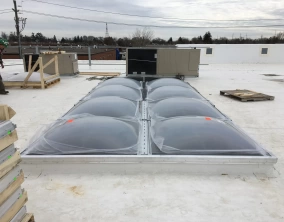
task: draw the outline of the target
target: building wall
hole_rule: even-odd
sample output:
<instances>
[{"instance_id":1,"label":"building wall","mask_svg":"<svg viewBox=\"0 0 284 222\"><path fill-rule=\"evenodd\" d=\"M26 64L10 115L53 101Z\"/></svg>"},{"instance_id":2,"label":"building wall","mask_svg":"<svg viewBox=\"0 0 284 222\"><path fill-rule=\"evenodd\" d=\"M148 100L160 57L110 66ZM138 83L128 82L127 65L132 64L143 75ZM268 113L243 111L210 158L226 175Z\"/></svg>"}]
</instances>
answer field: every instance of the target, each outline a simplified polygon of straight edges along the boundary
<instances>
[{"instance_id":1,"label":"building wall","mask_svg":"<svg viewBox=\"0 0 284 222\"><path fill-rule=\"evenodd\" d=\"M3 59L20 59L19 55L15 54L3 54Z\"/></svg>"},{"instance_id":2,"label":"building wall","mask_svg":"<svg viewBox=\"0 0 284 222\"><path fill-rule=\"evenodd\" d=\"M179 48L194 47L204 47L201 50L201 59L200 63L203 64L284 64L284 44L217 44L180 44L176 46ZM212 55L206 55L206 47L211 47L213 51ZM268 48L268 55L261 55L261 48Z\"/></svg>"},{"instance_id":3,"label":"building wall","mask_svg":"<svg viewBox=\"0 0 284 222\"><path fill-rule=\"evenodd\" d=\"M88 54L78 54L78 56L77 54L78 60L88 60Z\"/></svg>"},{"instance_id":4,"label":"building wall","mask_svg":"<svg viewBox=\"0 0 284 222\"><path fill-rule=\"evenodd\" d=\"M107 51L104 52L100 53L99 53L92 55L92 60L116 60L116 50L111 50Z\"/></svg>"}]
</instances>

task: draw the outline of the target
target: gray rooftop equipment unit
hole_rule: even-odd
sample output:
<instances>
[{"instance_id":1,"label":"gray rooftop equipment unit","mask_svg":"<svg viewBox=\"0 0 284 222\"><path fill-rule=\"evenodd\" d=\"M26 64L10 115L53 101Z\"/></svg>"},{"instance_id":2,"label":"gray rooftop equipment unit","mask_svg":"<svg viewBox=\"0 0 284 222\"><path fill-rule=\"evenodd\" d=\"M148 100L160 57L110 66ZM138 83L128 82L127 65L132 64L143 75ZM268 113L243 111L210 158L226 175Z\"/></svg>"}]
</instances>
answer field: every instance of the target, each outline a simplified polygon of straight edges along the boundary
<instances>
[{"instance_id":1,"label":"gray rooftop equipment unit","mask_svg":"<svg viewBox=\"0 0 284 222\"><path fill-rule=\"evenodd\" d=\"M42 57L43 65L47 63L57 55L58 59L58 64L59 74L62 75L71 75L78 74L79 72L77 54L75 53L65 53L61 54L32 54L32 66L33 66L38 58L38 57ZM54 65L49 65L44 69L44 73L49 74L56 74L55 67ZM28 69L29 54L25 54L23 58L24 64L24 68L27 73ZM39 66L37 70L36 68L36 72L39 68Z\"/></svg>"},{"instance_id":2,"label":"gray rooftop equipment unit","mask_svg":"<svg viewBox=\"0 0 284 222\"><path fill-rule=\"evenodd\" d=\"M58 64L59 74L62 75L71 75L78 74L79 72L77 54L75 53L64 53L62 54L56 54L58 58ZM40 57L42 57L43 63L44 64L45 64L49 61L55 56L51 54L40 54ZM44 73L51 74L56 74L54 65L50 65L44 69Z\"/></svg>"},{"instance_id":3,"label":"gray rooftop equipment unit","mask_svg":"<svg viewBox=\"0 0 284 222\"><path fill-rule=\"evenodd\" d=\"M181 76L190 77L199 77L199 72L200 57L201 49L182 49L174 48L170 49L160 48L156 49L142 48L128 48L127 51L126 68L127 66L127 76L132 77L138 76L169 77Z\"/></svg>"}]
</instances>

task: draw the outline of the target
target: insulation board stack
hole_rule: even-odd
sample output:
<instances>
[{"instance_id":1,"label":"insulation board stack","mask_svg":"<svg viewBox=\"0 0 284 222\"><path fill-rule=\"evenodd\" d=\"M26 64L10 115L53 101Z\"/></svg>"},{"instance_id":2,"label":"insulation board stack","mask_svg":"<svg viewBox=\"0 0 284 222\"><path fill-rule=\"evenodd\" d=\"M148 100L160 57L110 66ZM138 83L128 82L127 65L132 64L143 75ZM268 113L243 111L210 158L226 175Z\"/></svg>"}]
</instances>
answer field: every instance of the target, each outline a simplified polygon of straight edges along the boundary
<instances>
[{"instance_id":1,"label":"insulation board stack","mask_svg":"<svg viewBox=\"0 0 284 222\"><path fill-rule=\"evenodd\" d=\"M14 142L18 139L17 135L16 126L10 120L15 114L14 110L9 107L5 105L0 105L0 222L10 222L8 221L17 222L29 222L34 221L33 214L28 214L25 205L27 201L27 192L20 187L24 180L24 175L22 170L19 164L21 160L20 154L14 146Z\"/></svg>"}]
</instances>

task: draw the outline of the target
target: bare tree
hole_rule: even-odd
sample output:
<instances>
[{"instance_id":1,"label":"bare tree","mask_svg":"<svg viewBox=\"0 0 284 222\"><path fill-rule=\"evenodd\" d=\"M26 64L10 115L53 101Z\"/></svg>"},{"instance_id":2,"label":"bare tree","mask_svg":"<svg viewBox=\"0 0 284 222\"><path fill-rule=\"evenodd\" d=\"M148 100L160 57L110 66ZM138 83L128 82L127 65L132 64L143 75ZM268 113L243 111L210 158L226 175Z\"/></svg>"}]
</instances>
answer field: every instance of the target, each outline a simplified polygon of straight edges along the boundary
<instances>
[{"instance_id":1,"label":"bare tree","mask_svg":"<svg viewBox=\"0 0 284 222\"><path fill-rule=\"evenodd\" d=\"M146 27L141 30L142 29L136 29L132 36L132 45L135 46L145 46L151 43L152 40L154 36L154 32L150 29Z\"/></svg>"},{"instance_id":2,"label":"bare tree","mask_svg":"<svg viewBox=\"0 0 284 222\"><path fill-rule=\"evenodd\" d=\"M87 38L88 42L93 42L93 41L95 37L93 36L88 36Z\"/></svg>"},{"instance_id":3,"label":"bare tree","mask_svg":"<svg viewBox=\"0 0 284 222\"><path fill-rule=\"evenodd\" d=\"M5 39L8 39L8 34L4 33L6 32L1 32L1 37Z\"/></svg>"},{"instance_id":4,"label":"bare tree","mask_svg":"<svg viewBox=\"0 0 284 222\"><path fill-rule=\"evenodd\" d=\"M284 40L284 32L281 32L277 33L276 37L280 40Z\"/></svg>"}]
</instances>

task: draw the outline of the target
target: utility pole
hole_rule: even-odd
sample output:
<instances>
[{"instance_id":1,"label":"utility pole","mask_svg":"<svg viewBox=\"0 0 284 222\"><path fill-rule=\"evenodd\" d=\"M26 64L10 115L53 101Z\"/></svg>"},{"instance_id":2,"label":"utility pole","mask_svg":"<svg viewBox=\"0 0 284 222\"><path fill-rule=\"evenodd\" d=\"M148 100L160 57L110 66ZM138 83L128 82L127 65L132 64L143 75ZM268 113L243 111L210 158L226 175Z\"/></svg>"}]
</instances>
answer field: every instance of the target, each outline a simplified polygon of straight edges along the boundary
<instances>
[{"instance_id":1,"label":"utility pole","mask_svg":"<svg viewBox=\"0 0 284 222\"><path fill-rule=\"evenodd\" d=\"M18 38L19 51L19 55L21 59L22 57L21 42L20 30L19 25L19 20L17 6L16 0L13 0L14 6L14 7L13 11L15 12L15 16L16 30Z\"/></svg>"}]
</instances>

